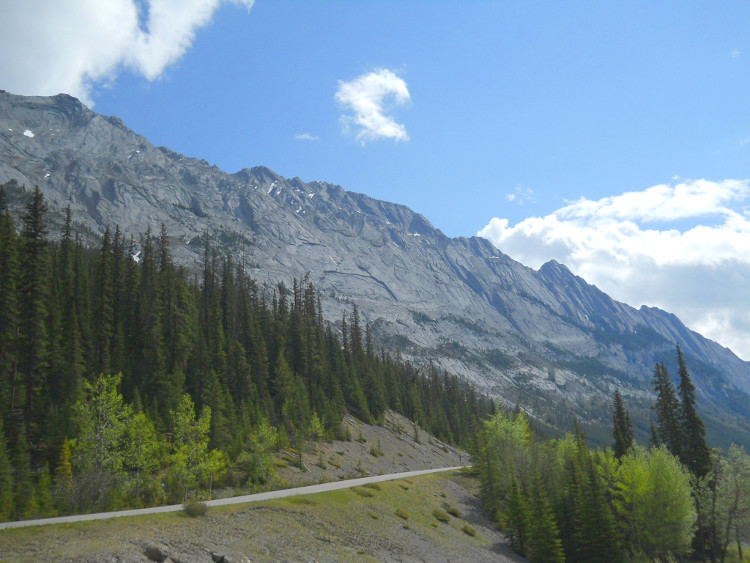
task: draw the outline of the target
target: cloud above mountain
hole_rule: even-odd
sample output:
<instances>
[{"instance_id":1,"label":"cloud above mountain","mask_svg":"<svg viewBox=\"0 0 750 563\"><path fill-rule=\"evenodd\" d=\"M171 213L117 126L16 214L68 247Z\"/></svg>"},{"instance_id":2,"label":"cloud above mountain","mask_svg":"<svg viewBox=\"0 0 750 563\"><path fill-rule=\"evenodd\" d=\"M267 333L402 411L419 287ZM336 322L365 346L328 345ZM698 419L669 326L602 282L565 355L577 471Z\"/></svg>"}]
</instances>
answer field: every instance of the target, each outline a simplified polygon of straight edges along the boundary
<instances>
[{"instance_id":1,"label":"cloud above mountain","mask_svg":"<svg viewBox=\"0 0 750 563\"><path fill-rule=\"evenodd\" d=\"M406 82L389 69L378 69L348 81L339 81L335 98L337 102L347 113L341 116L341 121L345 133L354 135L362 144L377 139L392 139L396 141L405 141L409 139L405 126L396 122L389 112L396 106L403 105L410 101L410 96Z\"/></svg>"},{"instance_id":2,"label":"cloud above mountain","mask_svg":"<svg viewBox=\"0 0 750 563\"><path fill-rule=\"evenodd\" d=\"M50 95L62 92L72 94L92 106L92 89L97 84L111 82L126 68L151 80L158 79L166 68L183 56L190 47L198 29L208 24L217 8L222 4L231 2L251 9L255 0L146 0L141 2L134 0L65 0L26 0L0 3L0 75L3 80L2 87L14 93L29 95Z\"/></svg>"},{"instance_id":3,"label":"cloud above mountain","mask_svg":"<svg viewBox=\"0 0 750 563\"><path fill-rule=\"evenodd\" d=\"M674 183L596 200L581 198L544 217L530 217L512 226L507 219L494 218L477 234L492 241L499 249L525 264L536 268L551 258L564 263L574 272L620 301L636 306L644 304L659 307L676 314L691 328L731 348L743 358L750 359L750 320L742 304L750 302L750 223L748 209L750 180L696 181L675 179Z\"/></svg>"}]
</instances>

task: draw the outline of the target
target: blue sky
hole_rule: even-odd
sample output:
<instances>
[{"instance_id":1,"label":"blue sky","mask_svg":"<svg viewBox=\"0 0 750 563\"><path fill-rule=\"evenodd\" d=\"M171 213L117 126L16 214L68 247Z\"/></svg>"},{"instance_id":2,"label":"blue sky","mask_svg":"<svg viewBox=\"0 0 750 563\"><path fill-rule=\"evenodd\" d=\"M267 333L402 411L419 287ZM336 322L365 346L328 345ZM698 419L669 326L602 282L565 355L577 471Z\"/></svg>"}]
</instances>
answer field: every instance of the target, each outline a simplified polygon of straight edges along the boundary
<instances>
[{"instance_id":1,"label":"blue sky","mask_svg":"<svg viewBox=\"0 0 750 563\"><path fill-rule=\"evenodd\" d=\"M750 4L746 2L413 1L331 1L109 0L100 2L31 0L0 4L0 87L17 94L72 93L101 113L120 116L128 126L156 144L206 160L228 172L262 164L287 177L327 181L373 197L409 205L450 236L484 235L513 257L534 268L553 257L615 297L636 306L647 303L675 312L690 326L750 359L750 324L745 313L750 302L750 225L746 208L750 197Z\"/></svg>"}]
</instances>

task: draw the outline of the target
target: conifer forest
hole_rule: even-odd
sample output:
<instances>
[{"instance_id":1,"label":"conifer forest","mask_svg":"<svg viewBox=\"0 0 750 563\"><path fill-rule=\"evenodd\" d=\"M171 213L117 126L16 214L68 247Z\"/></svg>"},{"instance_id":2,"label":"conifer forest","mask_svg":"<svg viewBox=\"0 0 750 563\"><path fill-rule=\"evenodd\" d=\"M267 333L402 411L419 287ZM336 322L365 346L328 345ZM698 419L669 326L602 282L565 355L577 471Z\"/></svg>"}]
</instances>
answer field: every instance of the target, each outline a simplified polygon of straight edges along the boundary
<instances>
[{"instance_id":1,"label":"conifer forest","mask_svg":"<svg viewBox=\"0 0 750 563\"><path fill-rule=\"evenodd\" d=\"M493 409L493 402L453 376L432 369L426 374L374 347L370 325L363 326L355 304L336 327L324 321L317 290L305 279L262 292L232 256L220 256L207 241L201 271L189 272L173 263L165 228L156 236L149 232L138 241L124 238L117 227L105 233L98 248L84 248L73 228L69 211L60 241L51 241L46 229L44 198L37 187L17 229L5 204L0 200L0 517L5 520L180 502L190 498L206 498L212 488L223 484L254 491L266 484L274 471L268 454L278 448L301 448L306 440L338 438L345 412L367 422L378 422L386 409L394 409L443 440L467 445L472 428Z\"/></svg>"},{"instance_id":2,"label":"conifer forest","mask_svg":"<svg viewBox=\"0 0 750 563\"><path fill-rule=\"evenodd\" d=\"M84 247L68 212L62 234L54 239L47 233L45 200L37 187L17 226L0 194L0 521L182 502L209 497L214 488L227 486L251 492L269 486L274 472L271 454L281 448L301 450L307 441L343 439L341 422L346 413L376 424L390 408L439 438L470 450L484 508L504 532L512 548L533 562L669 561L684 557L705 561L744 560L750 535L750 456L739 446L723 451L710 449L697 407L695 389L681 349L677 346L677 386L662 362L655 365L653 379L654 402L650 444L637 444L625 398L615 389L612 405L612 447L591 447L578 425L566 436L552 440L534 429L533 419L519 409L507 411L460 379L434 368L419 369L377 348L370 324L363 323L355 303L335 324L325 321L319 295L307 278L263 288L247 275L241 257L220 254L205 237L202 261L193 271L174 263L166 229L126 238L117 227L106 231L96 247Z\"/></svg>"}]
</instances>

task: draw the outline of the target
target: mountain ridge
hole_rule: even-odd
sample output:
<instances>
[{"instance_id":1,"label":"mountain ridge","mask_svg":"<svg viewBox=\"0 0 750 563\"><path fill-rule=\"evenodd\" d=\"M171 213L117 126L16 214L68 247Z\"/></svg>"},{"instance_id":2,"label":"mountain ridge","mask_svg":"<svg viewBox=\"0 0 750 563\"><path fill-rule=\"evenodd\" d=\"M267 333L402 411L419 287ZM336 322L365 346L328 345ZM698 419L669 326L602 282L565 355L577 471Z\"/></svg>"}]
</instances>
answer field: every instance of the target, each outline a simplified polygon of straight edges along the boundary
<instances>
[{"instance_id":1,"label":"mountain ridge","mask_svg":"<svg viewBox=\"0 0 750 563\"><path fill-rule=\"evenodd\" d=\"M574 415L603 428L611 395L619 387L634 404L648 400L654 361L671 360L677 342L685 352L713 432L741 435L750 429L750 408L737 406L750 397L750 366L726 348L688 329L675 315L652 307L635 308L616 301L554 260L536 270L523 266L480 237L449 238L422 216L404 205L377 200L330 183L285 179L262 165L229 174L203 160L187 157L164 147L156 147L132 131L119 118L100 116L70 96L24 97L0 92L0 184L14 182L28 190L38 184L55 214L70 204L74 221L95 234L115 225L137 237L163 223L171 236L175 257L185 264L201 260L202 238L206 234L243 262L249 272L271 292L280 279L288 283L308 273L323 297L328 318L335 323L355 302L382 345L419 364L433 362L501 397L509 405L517 403L551 426L561 427ZM634 412L644 433L649 409Z\"/></svg>"}]
</instances>

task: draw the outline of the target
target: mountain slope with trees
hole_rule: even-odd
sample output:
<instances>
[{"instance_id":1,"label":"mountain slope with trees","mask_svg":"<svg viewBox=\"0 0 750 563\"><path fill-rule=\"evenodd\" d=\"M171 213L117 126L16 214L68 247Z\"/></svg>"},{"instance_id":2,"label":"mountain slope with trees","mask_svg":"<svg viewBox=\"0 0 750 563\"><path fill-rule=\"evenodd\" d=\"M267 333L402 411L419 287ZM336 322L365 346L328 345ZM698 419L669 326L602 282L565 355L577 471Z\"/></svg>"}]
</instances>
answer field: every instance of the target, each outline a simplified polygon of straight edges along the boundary
<instances>
[{"instance_id":1,"label":"mountain slope with trees","mask_svg":"<svg viewBox=\"0 0 750 563\"><path fill-rule=\"evenodd\" d=\"M301 449L306 440L337 437L345 412L365 421L379 421L387 409L400 412L444 441L466 444L472 427L493 408L492 402L455 377L434 368L424 372L375 348L370 325L363 322L355 304L336 328L324 320L320 297L310 280L295 281L290 289L280 283L266 295L230 255L222 256L206 240L201 272L191 274L173 262L167 231L163 226L158 236L146 232L135 251L135 240L106 230L97 248L82 245L67 213L61 241L50 241L46 234L44 197L38 188L27 205L18 236L0 188L0 287L0 454L0 517L17 519L66 512L180 501L222 483L251 488L263 485L273 473L269 452L278 447Z\"/></svg>"},{"instance_id":2,"label":"mountain slope with trees","mask_svg":"<svg viewBox=\"0 0 750 563\"><path fill-rule=\"evenodd\" d=\"M262 166L228 174L206 162L154 147L116 118L98 115L70 96L23 97L0 92L0 183L6 183L12 211L19 220L34 185L40 186L50 209L50 228L56 240L64 227L64 210L70 205L73 222L90 243L118 224L123 238L136 237L136 252L145 253L140 235L164 223L170 240L175 265L191 267L203 260L206 234L214 247L230 253L265 292L271 291L281 279L289 286L306 275L319 291L326 319L339 324L356 302L361 320L371 325L373 339L394 355L397 350L415 365L427 370L431 364L474 382L511 406L516 403L551 428L567 428L579 416L593 438L605 439L611 390L618 387L631 410L636 435L647 437L650 411L640 408L651 395L651 367L660 360L677 373L671 352L678 341L693 370L693 381L708 434L725 444L748 440L750 428L750 366L727 349L687 329L675 316L651 307L636 309L615 301L553 261L536 271L521 265L480 238L448 238L421 216L406 207L347 192L337 185L282 178Z\"/></svg>"}]
</instances>

